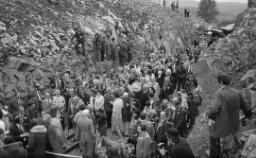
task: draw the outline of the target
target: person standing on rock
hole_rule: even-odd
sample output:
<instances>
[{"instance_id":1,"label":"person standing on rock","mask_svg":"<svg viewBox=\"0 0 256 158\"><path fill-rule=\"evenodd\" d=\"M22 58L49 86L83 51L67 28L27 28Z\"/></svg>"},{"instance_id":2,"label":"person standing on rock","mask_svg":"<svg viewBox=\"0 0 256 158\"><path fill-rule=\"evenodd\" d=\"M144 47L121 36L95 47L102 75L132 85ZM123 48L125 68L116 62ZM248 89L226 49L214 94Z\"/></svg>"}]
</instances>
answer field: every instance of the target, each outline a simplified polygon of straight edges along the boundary
<instances>
[{"instance_id":1,"label":"person standing on rock","mask_svg":"<svg viewBox=\"0 0 256 158\"><path fill-rule=\"evenodd\" d=\"M119 61L121 66L123 66L126 62L128 57L127 54L127 50L126 45L124 41L122 41L122 42L119 49L119 54L118 52L119 56Z\"/></svg>"},{"instance_id":2,"label":"person standing on rock","mask_svg":"<svg viewBox=\"0 0 256 158\"><path fill-rule=\"evenodd\" d=\"M163 5L165 8L166 4L166 0L163 0Z\"/></svg>"},{"instance_id":3,"label":"person standing on rock","mask_svg":"<svg viewBox=\"0 0 256 158\"><path fill-rule=\"evenodd\" d=\"M185 7L184 12L184 16L186 19L187 15L187 9Z\"/></svg>"},{"instance_id":4,"label":"person standing on rock","mask_svg":"<svg viewBox=\"0 0 256 158\"><path fill-rule=\"evenodd\" d=\"M95 35L95 38L93 40L93 48L95 52L94 56L95 62L100 62L101 60L101 56L100 52L101 46L101 41L100 36L97 32Z\"/></svg>"},{"instance_id":5,"label":"person standing on rock","mask_svg":"<svg viewBox=\"0 0 256 158\"><path fill-rule=\"evenodd\" d=\"M173 1L171 5L172 11L175 11L176 7L175 8L176 4L175 6L175 0L174 3Z\"/></svg>"},{"instance_id":6,"label":"person standing on rock","mask_svg":"<svg viewBox=\"0 0 256 158\"><path fill-rule=\"evenodd\" d=\"M110 59L114 62L116 61L116 51L115 38L112 38L109 46Z\"/></svg>"},{"instance_id":7,"label":"person standing on rock","mask_svg":"<svg viewBox=\"0 0 256 158\"><path fill-rule=\"evenodd\" d=\"M133 45L132 40L128 39L127 44L127 51L128 59L128 63L132 61L133 51Z\"/></svg>"},{"instance_id":8,"label":"person standing on rock","mask_svg":"<svg viewBox=\"0 0 256 158\"><path fill-rule=\"evenodd\" d=\"M106 55L106 60L109 61L111 60L110 55L110 51L111 39L109 35L107 35L106 44L106 53L105 57Z\"/></svg>"},{"instance_id":9,"label":"person standing on rock","mask_svg":"<svg viewBox=\"0 0 256 158\"><path fill-rule=\"evenodd\" d=\"M101 41L101 42L100 50L101 58L102 63L105 59L106 54L107 56L107 41L105 36L104 35Z\"/></svg>"},{"instance_id":10,"label":"person standing on rock","mask_svg":"<svg viewBox=\"0 0 256 158\"><path fill-rule=\"evenodd\" d=\"M194 62L197 63L199 59L201 52L201 48L198 46L197 45L194 51Z\"/></svg>"},{"instance_id":11,"label":"person standing on rock","mask_svg":"<svg viewBox=\"0 0 256 158\"><path fill-rule=\"evenodd\" d=\"M187 8L187 13L186 17L189 18L190 14L190 10L188 9Z\"/></svg>"},{"instance_id":12,"label":"person standing on rock","mask_svg":"<svg viewBox=\"0 0 256 158\"><path fill-rule=\"evenodd\" d=\"M223 156L219 153L222 153L230 157L231 150L236 149L238 150L238 141L237 134L239 130L239 126L240 122L239 115L240 109L242 109L244 113L247 118L251 118L252 114L251 108L248 105L240 92L230 87L231 79L227 74L222 74L217 76L217 81L221 88L215 92L214 96L208 111L207 115L209 119L210 133L210 158L219 158ZM221 148L220 142L224 142L224 146Z\"/></svg>"},{"instance_id":13,"label":"person standing on rock","mask_svg":"<svg viewBox=\"0 0 256 158\"><path fill-rule=\"evenodd\" d=\"M39 117L41 115L42 107L42 103L43 97L42 99L43 95L41 93L40 86L37 82L35 85L34 96L35 94L35 103L34 101L35 105L35 111L36 109L35 113L36 117Z\"/></svg>"},{"instance_id":14,"label":"person standing on rock","mask_svg":"<svg viewBox=\"0 0 256 158\"><path fill-rule=\"evenodd\" d=\"M85 44L85 36L83 32L82 33L81 29L75 28L74 31L75 29L75 33L71 40L72 42L75 38L76 39L76 43L74 48L79 55L80 52L79 47L80 45L82 49L82 53L81 54L85 56L86 55Z\"/></svg>"}]
</instances>

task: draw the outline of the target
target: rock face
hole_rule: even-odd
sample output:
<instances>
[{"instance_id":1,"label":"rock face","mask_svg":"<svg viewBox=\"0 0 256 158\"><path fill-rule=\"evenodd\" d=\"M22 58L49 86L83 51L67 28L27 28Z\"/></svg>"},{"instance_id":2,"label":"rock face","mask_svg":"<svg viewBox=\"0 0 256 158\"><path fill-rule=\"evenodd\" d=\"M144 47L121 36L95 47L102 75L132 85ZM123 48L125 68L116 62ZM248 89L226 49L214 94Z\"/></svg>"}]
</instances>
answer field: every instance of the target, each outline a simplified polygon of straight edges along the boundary
<instances>
[{"instance_id":1,"label":"rock face","mask_svg":"<svg viewBox=\"0 0 256 158\"><path fill-rule=\"evenodd\" d=\"M234 32L226 37L219 40L208 49L204 51L213 62L214 67L216 72L235 72L235 73L247 70L254 67L256 63L256 22L255 17L256 19L256 12L255 8L249 8L247 11L240 15L238 17Z\"/></svg>"},{"instance_id":2,"label":"rock face","mask_svg":"<svg viewBox=\"0 0 256 158\"><path fill-rule=\"evenodd\" d=\"M82 74L92 66L91 55L93 53L92 42L95 32L103 35L108 33L115 38L117 42L133 37L137 54L145 50L156 51L163 44L169 53L173 53L177 48L184 46L186 41L192 41L194 29L192 21L184 19L182 15L145 0L114 1L96 0L20 0L0 0L0 79L5 82L0 82L0 101L18 95L25 96L32 90L35 83L39 83L43 87L49 86L51 80L67 68L72 68L77 74ZM75 33L74 28L80 28L86 37L86 56L78 55L74 49L75 43L70 40ZM104 72L106 69L111 70L111 63L103 63L102 65L94 66L94 69L99 72Z\"/></svg>"},{"instance_id":3,"label":"rock face","mask_svg":"<svg viewBox=\"0 0 256 158\"><path fill-rule=\"evenodd\" d=\"M202 61L198 62L193 68L194 73L198 74L198 81L201 86L202 84L203 90L202 95L204 99L203 101L203 105L200 109L200 115L197 119L196 124L194 128L188 138L188 142L192 144L191 146L196 155L200 157L205 157L206 153L209 143L209 128L207 124L207 120L204 115L204 113L209 105L213 94L218 87L216 84L215 76L219 73L227 73L233 76L234 83L233 81L234 86L240 86L240 82L245 87L255 81L256 57L256 40L255 36L256 18L256 8L250 8L246 11L238 16L234 32L226 37L219 40L210 47L204 50L204 57L202 57Z\"/></svg>"}]
</instances>

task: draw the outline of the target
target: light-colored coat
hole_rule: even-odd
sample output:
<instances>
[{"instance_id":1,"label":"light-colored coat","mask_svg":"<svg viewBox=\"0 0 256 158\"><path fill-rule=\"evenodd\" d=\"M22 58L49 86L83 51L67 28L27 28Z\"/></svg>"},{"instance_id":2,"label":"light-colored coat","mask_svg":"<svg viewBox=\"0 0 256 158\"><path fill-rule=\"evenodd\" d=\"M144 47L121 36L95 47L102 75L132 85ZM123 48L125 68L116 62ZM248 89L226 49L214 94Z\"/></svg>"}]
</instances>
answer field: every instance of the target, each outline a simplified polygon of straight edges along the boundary
<instances>
[{"instance_id":1,"label":"light-colored coat","mask_svg":"<svg viewBox=\"0 0 256 158\"><path fill-rule=\"evenodd\" d=\"M52 120L48 130L48 136L51 146L52 147L54 152L61 153L65 152L63 150L63 145L65 145L65 138L64 134L63 129L59 120L55 118L52 118Z\"/></svg>"},{"instance_id":2,"label":"light-colored coat","mask_svg":"<svg viewBox=\"0 0 256 158\"><path fill-rule=\"evenodd\" d=\"M79 117L77 120L76 128L75 135L76 133L76 138L82 143L93 141L94 141L95 137L93 121L86 116L82 116L84 117Z\"/></svg>"}]
</instances>

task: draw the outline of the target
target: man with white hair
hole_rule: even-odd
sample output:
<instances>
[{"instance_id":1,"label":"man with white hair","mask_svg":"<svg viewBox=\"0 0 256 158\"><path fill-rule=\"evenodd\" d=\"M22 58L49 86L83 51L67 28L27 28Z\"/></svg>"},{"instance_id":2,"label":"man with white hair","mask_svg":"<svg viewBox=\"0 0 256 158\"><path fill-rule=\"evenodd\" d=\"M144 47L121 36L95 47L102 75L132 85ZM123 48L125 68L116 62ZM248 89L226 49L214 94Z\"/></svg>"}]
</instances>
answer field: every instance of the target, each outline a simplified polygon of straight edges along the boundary
<instances>
[{"instance_id":1,"label":"man with white hair","mask_svg":"<svg viewBox=\"0 0 256 158\"><path fill-rule=\"evenodd\" d=\"M48 114L44 114L42 118L42 119L43 124L47 127L47 134L49 142L53 150L53 152L59 153L63 153L65 151L63 150L66 144L66 140L64 134L63 129L59 120L55 118L53 118Z\"/></svg>"},{"instance_id":2,"label":"man with white hair","mask_svg":"<svg viewBox=\"0 0 256 158\"><path fill-rule=\"evenodd\" d=\"M93 158L94 154L95 144L95 137L94 126L93 121L89 118L90 114L89 110L87 109L86 109L82 111L82 113L81 117L77 118L77 122L76 126L75 135L76 139L79 140L80 146L81 151L82 149L82 156L88 158Z\"/></svg>"}]
</instances>

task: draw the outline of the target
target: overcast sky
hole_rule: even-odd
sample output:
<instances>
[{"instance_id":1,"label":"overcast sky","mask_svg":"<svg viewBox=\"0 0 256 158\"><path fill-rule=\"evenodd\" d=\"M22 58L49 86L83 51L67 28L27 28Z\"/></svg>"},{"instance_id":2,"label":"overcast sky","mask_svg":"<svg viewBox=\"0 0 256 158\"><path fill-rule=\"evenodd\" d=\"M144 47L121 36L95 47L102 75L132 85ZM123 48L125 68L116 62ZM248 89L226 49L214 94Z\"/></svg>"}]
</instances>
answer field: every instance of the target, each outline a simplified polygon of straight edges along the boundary
<instances>
[{"instance_id":1,"label":"overcast sky","mask_svg":"<svg viewBox=\"0 0 256 158\"><path fill-rule=\"evenodd\" d=\"M216 2L232 2L243 3L247 3L249 1L247 0L216 0ZM183 0L181 1L185 1L187 0ZM195 1L199 1L201 0L197 0Z\"/></svg>"}]
</instances>

